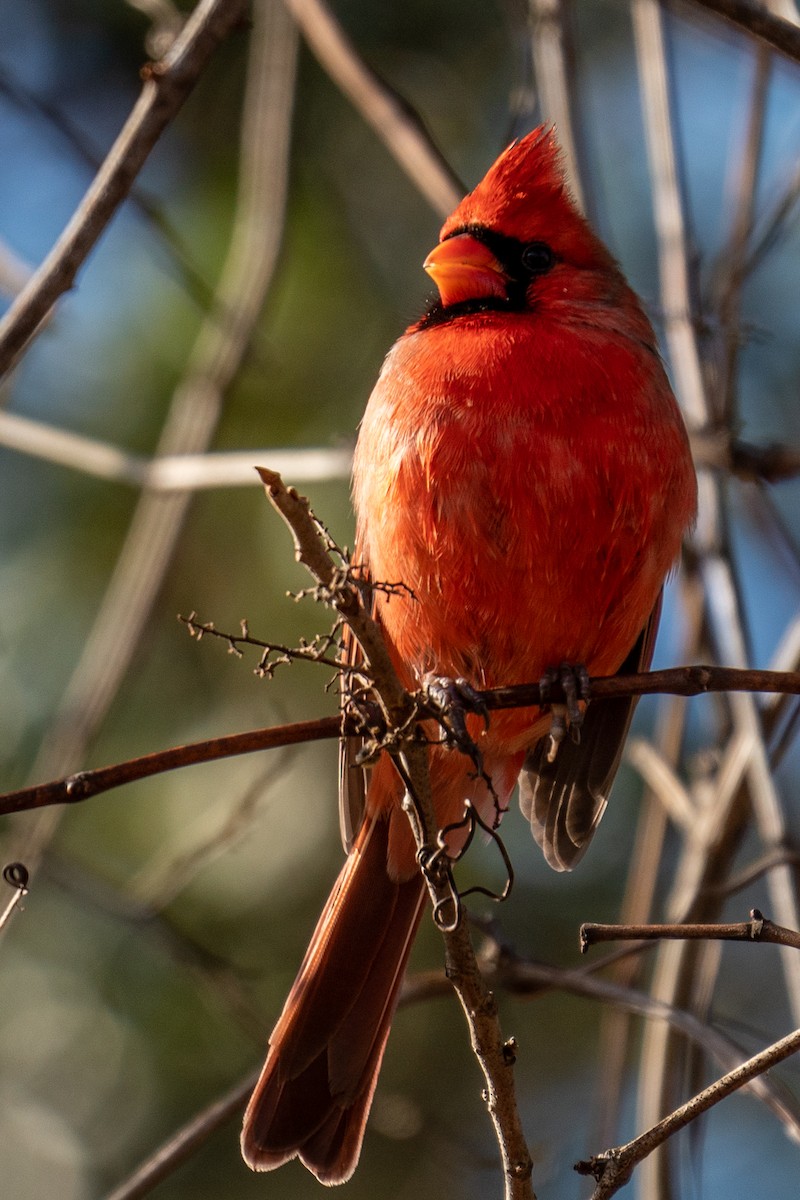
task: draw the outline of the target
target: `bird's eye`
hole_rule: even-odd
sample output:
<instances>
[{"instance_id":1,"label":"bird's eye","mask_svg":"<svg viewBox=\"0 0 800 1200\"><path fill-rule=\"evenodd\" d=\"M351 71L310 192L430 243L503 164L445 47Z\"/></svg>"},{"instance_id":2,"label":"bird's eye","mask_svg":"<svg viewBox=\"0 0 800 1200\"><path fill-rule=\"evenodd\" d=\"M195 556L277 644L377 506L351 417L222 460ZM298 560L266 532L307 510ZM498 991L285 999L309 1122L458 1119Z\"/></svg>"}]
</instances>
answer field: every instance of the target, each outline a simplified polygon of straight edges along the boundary
<instances>
[{"instance_id":1,"label":"bird's eye","mask_svg":"<svg viewBox=\"0 0 800 1200\"><path fill-rule=\"evenodd\" d=\"M550 247L545 243L536 241L528 244L523 248L521 258L522 264L526 271L535 275L543 274L550 270L554 264L555 257Z\"/></svg>"}]
</instances>

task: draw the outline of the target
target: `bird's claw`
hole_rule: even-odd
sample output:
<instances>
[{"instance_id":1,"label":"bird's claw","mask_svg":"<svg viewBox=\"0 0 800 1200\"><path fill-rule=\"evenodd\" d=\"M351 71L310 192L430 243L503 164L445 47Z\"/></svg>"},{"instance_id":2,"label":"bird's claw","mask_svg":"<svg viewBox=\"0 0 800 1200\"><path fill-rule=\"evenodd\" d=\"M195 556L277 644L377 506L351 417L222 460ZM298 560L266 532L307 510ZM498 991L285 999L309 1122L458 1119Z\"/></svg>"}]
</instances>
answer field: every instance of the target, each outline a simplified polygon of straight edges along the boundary
<instances>
[{"instance_id":1,"label":"bird's claw","mask_svg":"<svg viewBox=\"0 0 800 1200\"><path fill-rule=\"evenodd\" d=\"M434 710L443 728L446 743L455 746L475 760L479 752L467 728L466 713L474 713L483 718L486 728L489 724L489 710L480 693L464 678L451 678L430 674L423 679L421 690L425 703Z\"/></svg>"},{"instance_id":2,"label":"bird's claw","mask_svg":"<svg viewBox=\"0 0 800 1200\"><path fill-rule=\"evenodd\" d=\"M539 681L541 704L547 705L550 692L555 684L560 685L566 701L550 704L552 718L548 741L547 761L553 763L568 730L574 743L579 745L586 704L590 697L589 676L585 664L572 664L564 662L557 668L548 668L543 674Z\"/></svg>"}]
</instances>

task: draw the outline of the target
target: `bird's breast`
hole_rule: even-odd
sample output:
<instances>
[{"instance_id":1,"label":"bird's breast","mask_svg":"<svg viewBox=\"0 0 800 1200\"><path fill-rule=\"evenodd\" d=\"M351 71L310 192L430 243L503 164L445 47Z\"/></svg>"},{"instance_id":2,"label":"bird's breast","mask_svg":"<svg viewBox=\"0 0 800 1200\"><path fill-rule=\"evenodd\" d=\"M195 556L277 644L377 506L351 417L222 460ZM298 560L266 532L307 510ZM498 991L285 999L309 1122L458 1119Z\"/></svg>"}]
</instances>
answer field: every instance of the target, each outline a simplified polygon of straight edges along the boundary
<instances>
[{"instance_id":1,"label":"bird's breast","mask_svg":"<svg viewBox=\"0 0 800 1200\"><path fill-rule=\"evenodd\" d=\"M585 662L595 672L616 670L642 627L679 548L692 505L688 452L680 417L656 357L643 351L625 366L631 387L620 389L620 362L581 362L563 346L474 338L455 343L424 332L402 339L389 355L362 422L353 472L359 551L376 583L403 584L407 592L377 595L381 619L399 658L416 676L428 671L469 677L477 687L536 679L545 668L565 660Z\"/></svg>"}]
</instances>

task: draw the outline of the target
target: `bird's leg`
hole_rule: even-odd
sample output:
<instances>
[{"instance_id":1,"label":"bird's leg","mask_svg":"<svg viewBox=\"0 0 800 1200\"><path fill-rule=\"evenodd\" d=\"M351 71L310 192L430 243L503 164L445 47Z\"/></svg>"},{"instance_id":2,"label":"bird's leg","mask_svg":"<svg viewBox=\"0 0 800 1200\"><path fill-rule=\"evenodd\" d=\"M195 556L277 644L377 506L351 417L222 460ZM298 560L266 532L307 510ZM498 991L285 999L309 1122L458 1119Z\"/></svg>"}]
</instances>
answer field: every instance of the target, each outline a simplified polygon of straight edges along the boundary
<instances>
[{"instance_id":1,"label":"bird's leg","mask_svg":"<svg viewBox=\"0 0 800 1200\"><path fill-rule=\"evenodd\" d=\"M548 705L548 698L553 685L560 684L566 701L549 704L552 715L547 756L548 763L554 762L560 745L569 729L570 735L577 745L580 741L580 730L584 719L585 703L589 701L590 692L588 671L584 664L572 664L564 662L558 668L552 667L547 669L541 677L539 683L542 705Z\"/></svg>"}]
</instances>

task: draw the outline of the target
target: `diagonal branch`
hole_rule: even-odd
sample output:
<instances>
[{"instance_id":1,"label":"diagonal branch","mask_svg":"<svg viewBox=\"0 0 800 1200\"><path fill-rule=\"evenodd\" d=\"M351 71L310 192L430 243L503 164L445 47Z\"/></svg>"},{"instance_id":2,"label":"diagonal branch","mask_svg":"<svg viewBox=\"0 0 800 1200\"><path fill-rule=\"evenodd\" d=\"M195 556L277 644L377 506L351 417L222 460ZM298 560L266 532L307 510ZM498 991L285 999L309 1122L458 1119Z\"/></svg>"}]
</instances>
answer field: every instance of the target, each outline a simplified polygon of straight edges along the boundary
<instances>
[{"instance_id":1,"label":"diagonal branch","mask_svg":"<svg viewBox=\"0 0 800 1200\"><path fill-rule=\"evenodd\" d=\"M116 211L129 192L149 153L187 98L219 43L242 21L247 7L244 0L201 0L164 58L143 68L144 82L141 95L84 199L41 267L36 271L0 324L0 376L5 375L58 298L73 285L78 271Z\"/></svg>"},{"instance_id":2,"label":"diagonal branch","mask_svg":"<svg viewBox=\"0 0 800 1200\"><path fill-rule=\"evenodd\" d=\"M442 217L447 216L462 198L464 189L434 144L417 116L362 60L323 0L284 0L314 55L333 80L375 131L433 209Z\"/></svg>"},{"instance_id":3,"label":"diagonal branch","mask_svg":"<svg viewBox=\"0 0 800 1200\"><path fill-rule=\"evenodd\" d=\"M800 1030L795 1030L711 1084L638 1137L623 1146L613 1148L586 1161L576 1163L575 1168L580 1174L593 1175L598 1181L591 1200L607 1200L629 1181L635 1166L676 1133L721 1101L782 1061L800 1050Z\"/></svg>"},{"instance_id":4,"label":"diagonal branch","mask_svg":"<svg viewBox=\"0 0 800 1200\"><path fill-rule=\"evenodd\" d=\"M749 0L692 0L692 5L712 12L741 32L758 39L768 46L796 62L800 62L800 29L795 25L771 13L762 5L753 3Z\"/></svg>"}]
</instances>

